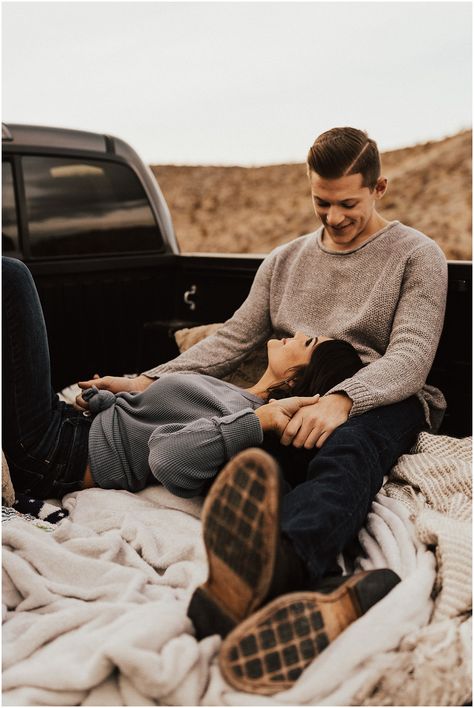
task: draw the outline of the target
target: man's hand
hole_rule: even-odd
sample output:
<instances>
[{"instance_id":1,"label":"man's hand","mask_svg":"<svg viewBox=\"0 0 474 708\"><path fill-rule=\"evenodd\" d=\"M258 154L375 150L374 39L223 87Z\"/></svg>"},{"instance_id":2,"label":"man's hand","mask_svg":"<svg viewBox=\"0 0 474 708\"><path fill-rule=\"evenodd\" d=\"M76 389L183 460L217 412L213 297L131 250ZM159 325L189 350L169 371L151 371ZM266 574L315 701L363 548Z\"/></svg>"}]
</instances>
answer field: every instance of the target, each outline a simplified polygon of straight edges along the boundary
<instances>
[{"instance_id":1,"label":"man's hand","mask_svg":"<svg viewBox=\"0 0 474 708\"><path fill-rule=\"evenodd\" d=\"M96 375L93 379L86 381L81 381L77 383L81 389L87 389L95 386L99 389L111 391L113 393L118 393L126 391L131 392L140 392L145 390L155 379L142 375L134 378L109 376L99 377ZM79 410L89 410L88 404L80 395L76 397L75 408Z\"/></svg>"},{"instance_id":2,"label":"man's hand","mask_svg":"<svg viewBox=\"0 0 474 708\"><path fill-rule=\"evenodd\" d=\"M290 397L278 400L271 399L269 403L262 406L255 411L256 414L259 419L264 432L274 431L279 435L282 435L293 415L303 407L311 405L319 400L319 393L318 395L309 397Z\"/></svg>"},{"instance_id":3,"label":"man's hand","mask_svg":"<svg viewBox=\"0 0 474 708\"><path fill-rule=\"evenodd\" d=\"M315 404L306 406L295 412L285 429L280 440L282 444L287 446L291 444L296 447L310 449L314 447L321 448L331 433L348 419L349 413L352 407L352 400L344 394L334 393L322 398Z\"/></svg>"}]
</instances>

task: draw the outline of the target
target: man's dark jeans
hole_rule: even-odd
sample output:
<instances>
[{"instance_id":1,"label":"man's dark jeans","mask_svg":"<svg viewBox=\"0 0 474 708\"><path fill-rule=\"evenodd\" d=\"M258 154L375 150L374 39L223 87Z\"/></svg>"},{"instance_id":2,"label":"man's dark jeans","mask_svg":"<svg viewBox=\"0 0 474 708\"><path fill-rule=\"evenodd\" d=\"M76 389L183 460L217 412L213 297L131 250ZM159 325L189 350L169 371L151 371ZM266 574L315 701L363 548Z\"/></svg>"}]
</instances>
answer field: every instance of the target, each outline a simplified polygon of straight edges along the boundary
<instances>
[{"instance_id":1,"label":"man's dark jeans","mask_svg":"<svg viewBox=\"0 0 474 708\"><path fill-rule=\"evenodd\" d=\"M9 466L15 490L28 493L39 498L60 497L67 493L81 488L87 462L90 421L71 406L60 401L51 386L49 350L45 324L41 306L33 279L27 267L21 261L2 257L2 292L3 302L2 335L3 374L2 389L2 444Z\"/></svg>"},{"instance_id":2,"label":"man's dark jeans","mask_svg":"<svg viewBox=\"0 0 474 708\"><path fill-rule=\"evenodd\" d=\"M414 396L404 401L375 409L352 418L335 430L319 451L298 450L267 442L264 446L280 462L287 489L282 501L281 530L290 538L298 553L306 561L315 582L333 569L336 557L355 539L370 509L371 503L383 483L383 478L396 463L397 459L411 448L419 432L427 427L421 403Z\"/></svg>"}]
</instances>

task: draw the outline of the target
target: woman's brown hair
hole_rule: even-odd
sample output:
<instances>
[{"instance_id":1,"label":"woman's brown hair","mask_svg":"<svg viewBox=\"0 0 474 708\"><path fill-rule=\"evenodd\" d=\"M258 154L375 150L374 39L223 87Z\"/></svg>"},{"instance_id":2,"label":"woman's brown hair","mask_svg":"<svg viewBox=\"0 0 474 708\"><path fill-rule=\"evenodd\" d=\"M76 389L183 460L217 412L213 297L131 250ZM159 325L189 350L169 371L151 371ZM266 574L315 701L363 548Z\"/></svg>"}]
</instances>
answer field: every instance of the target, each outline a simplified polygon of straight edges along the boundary
<instances>
[{"instance_id":1,"label":"woman's brown hair","mask_svg":"<svg viewBox=\"0 0 474 708\"><path fill-rule=\"evenodd\" d=\"M364 366L363 362L354 347L348 341L334 339L324 341L315 348L308 364L300 367L296 367L288 372L288 379L269 388L269 398L277 399L292 396L310 396L318 394L323 395L332 388L346 379L351 377Z\"/></svg>"}]
</instances>

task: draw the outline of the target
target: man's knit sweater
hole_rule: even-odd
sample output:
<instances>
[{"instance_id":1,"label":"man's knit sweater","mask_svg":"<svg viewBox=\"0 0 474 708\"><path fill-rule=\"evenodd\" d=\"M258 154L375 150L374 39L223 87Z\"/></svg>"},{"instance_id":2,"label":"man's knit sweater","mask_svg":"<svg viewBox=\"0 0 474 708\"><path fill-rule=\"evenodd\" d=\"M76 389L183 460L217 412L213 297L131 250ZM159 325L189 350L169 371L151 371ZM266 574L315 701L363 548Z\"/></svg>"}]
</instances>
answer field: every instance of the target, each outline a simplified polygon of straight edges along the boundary
<instances>
[{"instance_id":1,"label":"man's knit sweater","mask_svg":"<svg viewBox=\"0 0 474 708\"><path fill-rule=\"evenodd\" d=\"M275 249L264 260L257 273L249 295L244 303L217 333L199 343L172 361L143 373L153 378L166 373L192 371L221 378L232 372L246 356L272 336L287 337L300 330L309 335L326 335L347 340L354 346L367 366L329 392L344 391L353 401L350 416L358 415L376 407L394 403L416 394L423 403L427 420L435 431L439 427L445 408L445 399L439 390L425 385L437 348L443 325L447 290L447 265L444 255L436 243L420 232L395 220L355 249L333 252L322 243L323 228Z\"/></svg>"}]
</instances>

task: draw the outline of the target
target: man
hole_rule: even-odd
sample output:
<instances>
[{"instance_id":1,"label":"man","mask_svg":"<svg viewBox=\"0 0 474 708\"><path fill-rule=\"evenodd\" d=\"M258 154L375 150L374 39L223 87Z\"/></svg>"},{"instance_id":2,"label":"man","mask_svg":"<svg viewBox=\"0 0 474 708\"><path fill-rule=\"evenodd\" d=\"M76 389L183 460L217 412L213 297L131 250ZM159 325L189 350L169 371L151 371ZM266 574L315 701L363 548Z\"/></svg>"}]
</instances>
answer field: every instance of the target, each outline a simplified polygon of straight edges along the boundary
<instances>
[{"instance_id":1,"label":"man","mask_svg":"<svg viewBox=\"0 0 474 708\"><path fill-rule=\"evenodd\" d=\"M290 477L299 456L306 461L306 478L283 496L280 510L278 470L272 458L260 451L245 451L229 463L212 488L203 511L204 536L210 564L209 580L194 594L189 610L199 637L217 631L224 635L245 619L224 642L220 661L226 678L241 689L272 693L290 684L318 651L351 621L392 588L395 581L386 571L331 582L325 593L312 593L299 602L284 593L316 587L331 570L338 554L356 537L383 479L400 455L408 451L423 427L439 428L445 405L442 393L424 384L435 355L443 325L447 286L447 264L441 251L431 239L397 221L387 222L375 209L387 190L387 179L382 176L377 145L361 130L337 127L318 136L309 152L307 161L313 206L323 225L316 231L273 250L262 263L246 301L218 332L170 362L145 372L137 379L98 379L93 384L112 390L146 388L157 375L188 370L222 377L233 371L246 355L273 334L279 337L291 336L297 330L349 340L367 365L311 405L301 408L280 432L282 445L296 450L286 471ZM311 629L309 644L293 652L292 638L301 626ZM277 633L278 660L273 658ZM277 618L286 617L283 631Z\"/></svg>"}]
</instances>

